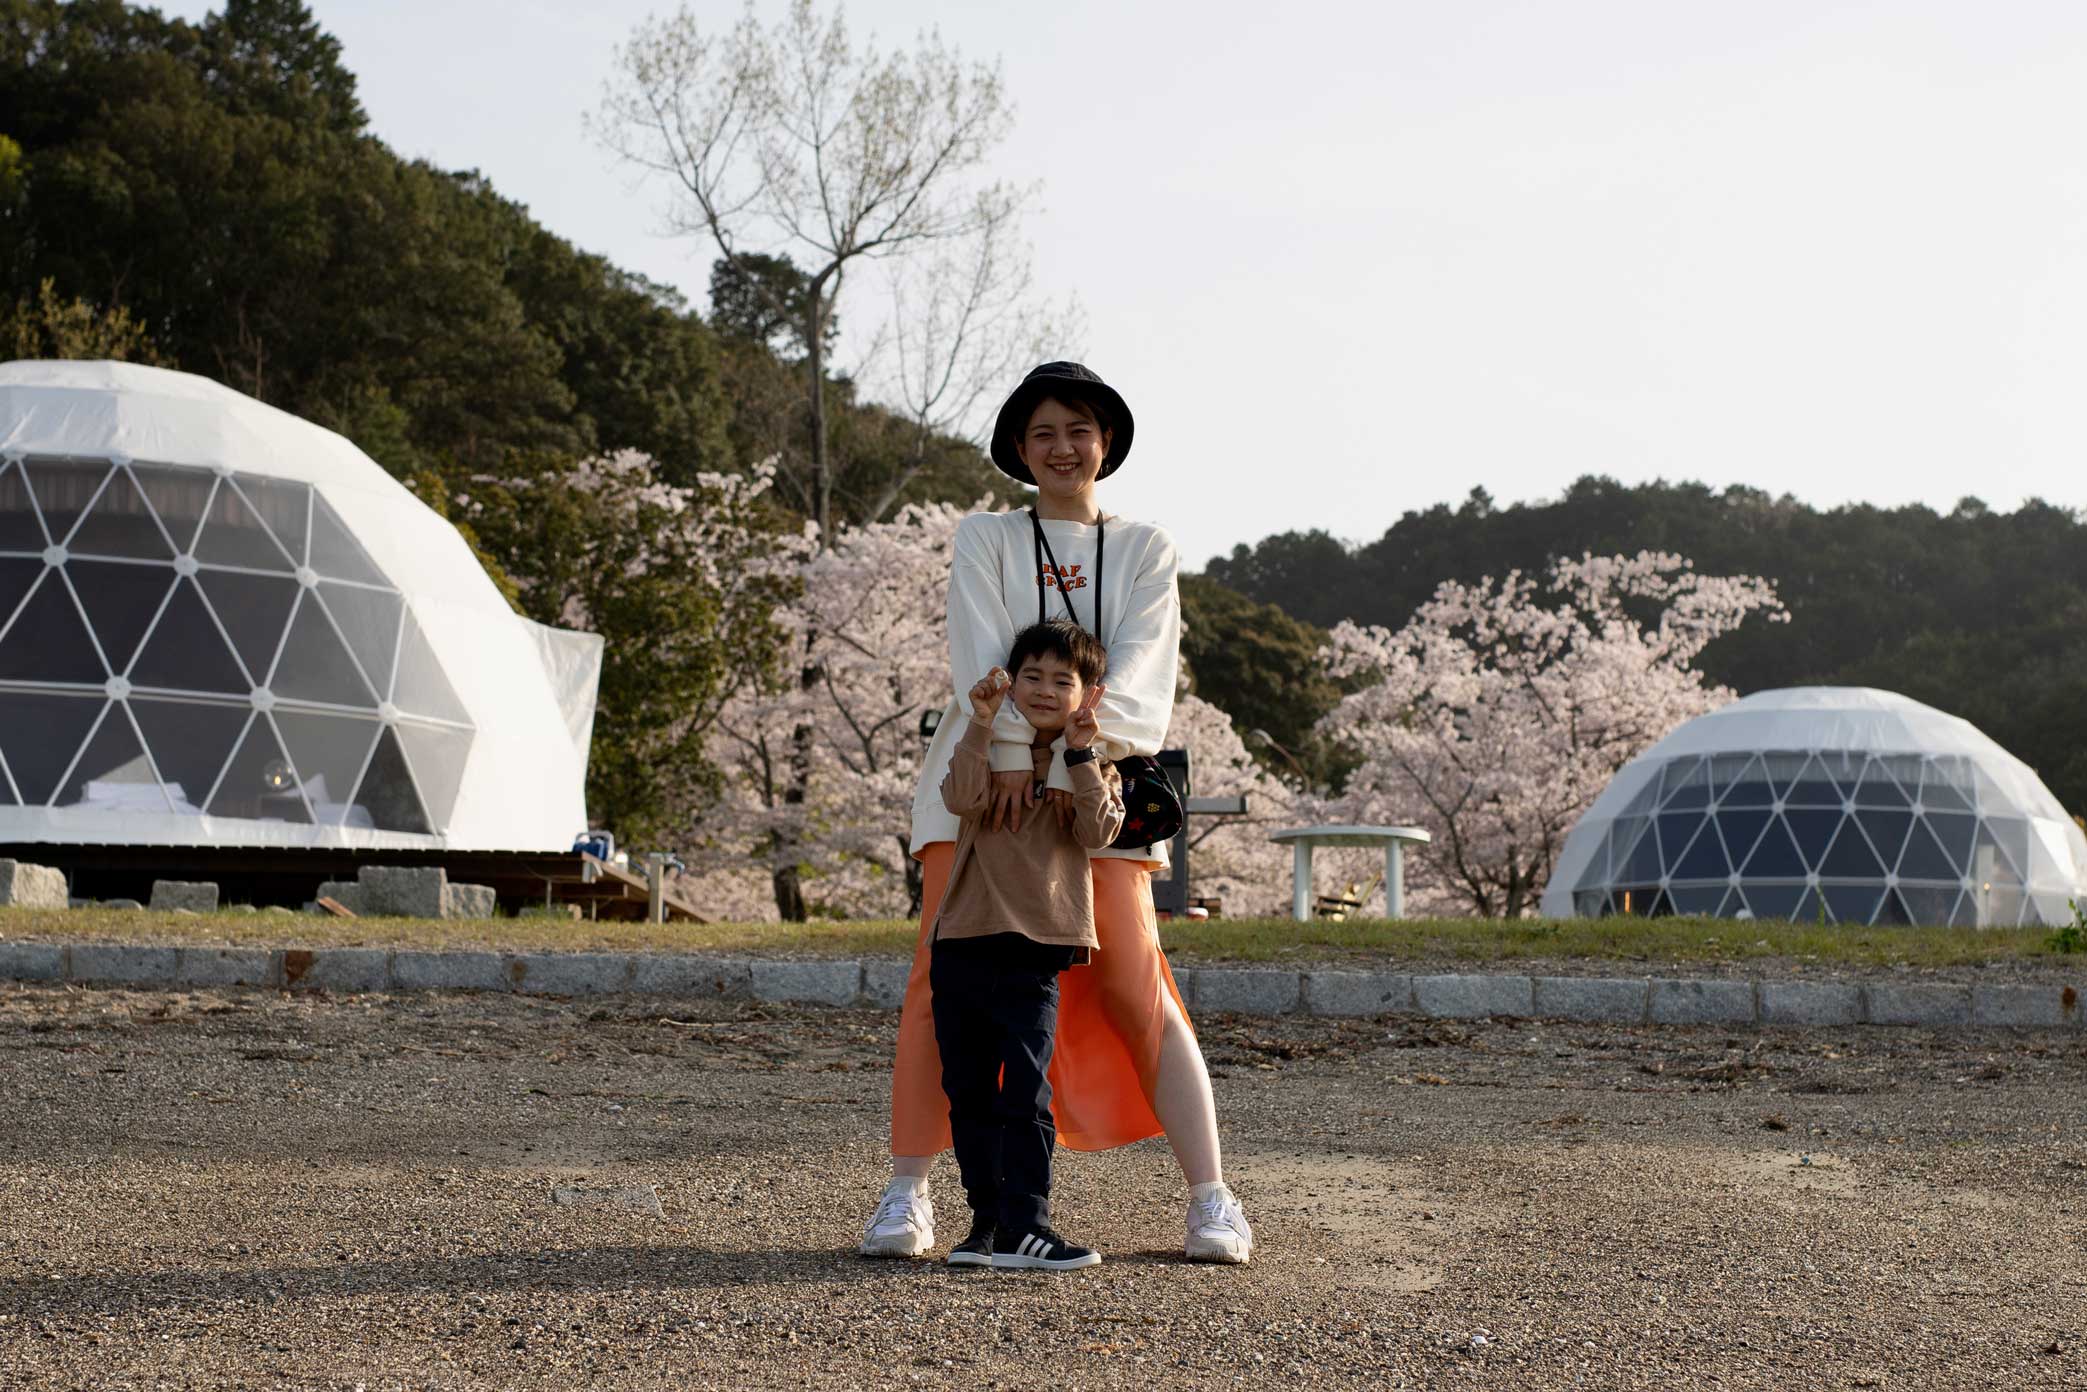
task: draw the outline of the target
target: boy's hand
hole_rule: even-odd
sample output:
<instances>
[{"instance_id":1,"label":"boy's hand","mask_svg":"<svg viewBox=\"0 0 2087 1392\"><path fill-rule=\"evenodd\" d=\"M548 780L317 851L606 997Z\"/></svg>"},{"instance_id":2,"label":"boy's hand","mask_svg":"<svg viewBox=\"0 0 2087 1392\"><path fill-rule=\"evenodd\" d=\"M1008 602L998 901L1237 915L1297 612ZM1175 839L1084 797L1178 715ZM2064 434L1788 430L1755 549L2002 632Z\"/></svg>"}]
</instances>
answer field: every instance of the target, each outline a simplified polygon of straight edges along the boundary
<instances>
[{"instance_id":1,"label":"boy's hand","mask_svg":"<svg viewBox=\"0 0 2087 1392\"><path fill-rule=\"evenodd\" d=\"M974 718L989 723L994 720L1012 682L1004 668L994 666L971 690L969 694Z\"/></svg>"},{"instance_id":2,"label":"boy's hand","mask_svg":"<svg viewBox=\"0 0 2087 1392\"><path fill-rule=\"evenodd\" d=\"M1068 718L1065 733L1068 748L1077 749L1088 748L1098 733L1098 722L1094 709L1107 689L1103 686L1097 685L1089 689L1080 707Z\"/></svg>"}]
</instances>

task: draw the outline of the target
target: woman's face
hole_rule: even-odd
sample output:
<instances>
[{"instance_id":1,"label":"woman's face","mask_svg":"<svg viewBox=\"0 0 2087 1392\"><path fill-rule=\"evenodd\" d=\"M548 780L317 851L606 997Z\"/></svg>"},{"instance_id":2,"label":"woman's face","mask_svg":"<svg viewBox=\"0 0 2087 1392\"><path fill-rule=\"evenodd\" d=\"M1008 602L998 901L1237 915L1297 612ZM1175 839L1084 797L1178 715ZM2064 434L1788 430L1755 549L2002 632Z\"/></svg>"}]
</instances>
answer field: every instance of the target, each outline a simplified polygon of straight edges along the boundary
<instances>
[{"instance_id":1,"label":"woman's face","mask_svg":"<svg viewBox=\"0 0 2087 1392\"><path fill-rule=\"evenodd\" d=\"M1039 491L1062 499L1074 499L1092 489L1107 456L1112 432L1100 431L1091 417L1053 399L1045 399L1033 410L1021 443L1021 459L1037 482Z\"/></svg>"}]
</instances>

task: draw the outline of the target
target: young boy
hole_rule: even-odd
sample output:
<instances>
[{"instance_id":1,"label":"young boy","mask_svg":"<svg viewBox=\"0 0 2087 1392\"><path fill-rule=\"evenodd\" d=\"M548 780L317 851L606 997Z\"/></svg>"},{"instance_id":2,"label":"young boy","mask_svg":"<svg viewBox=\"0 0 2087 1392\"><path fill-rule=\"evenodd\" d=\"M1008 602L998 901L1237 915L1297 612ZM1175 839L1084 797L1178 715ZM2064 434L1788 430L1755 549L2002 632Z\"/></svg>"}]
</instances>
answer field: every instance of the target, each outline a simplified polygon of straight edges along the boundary
<instances>
[{"instance_id":1,"label":"young boy","mask_svg":"<svg viewBox=\"0 0 2087 1392\"><path fill-rule=\"evenodd\" d=\"M1108 846L1123 825L1124 808L1114 770L1091 749L1107 658L1097 638L1063 621L1037 624L1017 634L1005 670L996 667L970 691L972 715L941 789L946 807L962 820L948 883L933 926L930 971L932 1013L957 1162L974 1218L971 1234L947 1258L951 1265L1063 1270L1097 1264L1099 1253L1064 1240L1048 1224L1051 1163L1056 1136L1047 1071L1055 1041L1059 973L1096 950L1088 849ZM988 754L994 720L1009 691L1018 708L1038 732L1034 756L1039 781L1049 766L1054 738L1062 733L1076 809L1070 827L1051 814L1026 818L1018 831L983 828L991 787Z\"/></svg>"}]
</instances>

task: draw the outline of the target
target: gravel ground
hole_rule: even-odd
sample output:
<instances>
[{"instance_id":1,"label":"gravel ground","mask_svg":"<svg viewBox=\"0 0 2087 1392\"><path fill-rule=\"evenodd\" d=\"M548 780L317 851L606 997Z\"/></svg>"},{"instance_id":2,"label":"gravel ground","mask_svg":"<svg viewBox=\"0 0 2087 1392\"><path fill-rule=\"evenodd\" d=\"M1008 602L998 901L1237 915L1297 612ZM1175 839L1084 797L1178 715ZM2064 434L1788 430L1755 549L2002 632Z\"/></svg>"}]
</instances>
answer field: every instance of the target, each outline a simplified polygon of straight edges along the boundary
<instances>
[{"instance_id":1,"label":"gravel ground","mask_svg":"<svg viewBox=\"0 0 2087 1392\"><path fill-rule=\"evenodd\" d=\"M1283 1383L1454 1388L2076 1388L2087 1386L2086 1035L1929 1035L1882 1029L1792 1034L1391 1021L1204 1019L1232 1172L1262 1244L1250 1269L1191 1266L1179 1260L1183 1188L1162 1146L1060 1157L1059 1225L1106 1252L1102 1267L1064 1275L950 1271L936 1263L866 1262L851 1251L881 1178L890 1014L622 999L607 1006L503 996L317 997L261 992L131 992L0 986L0 1388L507 1388L785 1386L1231 1387ZM553 1186L654 1187L665 1214L553 1203ZM961 1234L960 1196L947 1163L938 1172L945 1242Z\"/></svg>"}]
</instances>

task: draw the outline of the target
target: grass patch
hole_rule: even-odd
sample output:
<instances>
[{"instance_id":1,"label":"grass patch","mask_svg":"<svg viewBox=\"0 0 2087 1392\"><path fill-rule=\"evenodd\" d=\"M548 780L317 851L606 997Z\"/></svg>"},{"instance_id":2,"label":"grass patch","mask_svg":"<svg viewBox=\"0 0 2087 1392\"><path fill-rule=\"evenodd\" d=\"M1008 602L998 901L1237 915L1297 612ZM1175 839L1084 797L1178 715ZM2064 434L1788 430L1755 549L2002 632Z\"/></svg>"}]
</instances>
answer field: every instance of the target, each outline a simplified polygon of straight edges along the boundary
<instances>
[{"instance_id":1,"label":"grass patch","mask_svg":"<svg viewBox=\"0 0 2087 1392\"><path fill-rule=\"evenodd\" d=\"M1171 957L1180 962L1444 961L1474 963L1556 960L1704 963L1791 960L1857 968L1903 964L1928 967L2060 959L2048 929L1846 928L1765 920L1616 918L1554 920L1413 919L1294 922L1287 919L1230 919L1163 923L1160 935ZM707 951L743 955L843 956L911 954L918 930L912 921L861 921L796 924L666 924L569 920L546 916L481 920L359 919L227 912L197 916L114 910L33 910L0 908L0 939L128 941L200 945L473 948L515 950Z\"/></svg>"}]
</instances>

